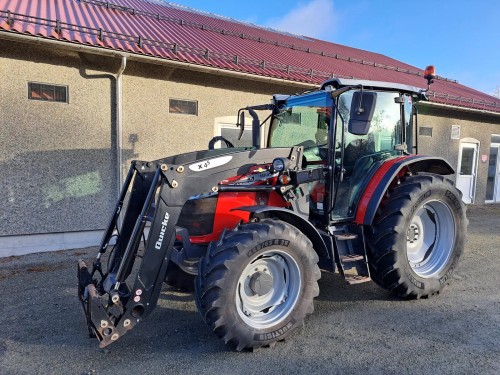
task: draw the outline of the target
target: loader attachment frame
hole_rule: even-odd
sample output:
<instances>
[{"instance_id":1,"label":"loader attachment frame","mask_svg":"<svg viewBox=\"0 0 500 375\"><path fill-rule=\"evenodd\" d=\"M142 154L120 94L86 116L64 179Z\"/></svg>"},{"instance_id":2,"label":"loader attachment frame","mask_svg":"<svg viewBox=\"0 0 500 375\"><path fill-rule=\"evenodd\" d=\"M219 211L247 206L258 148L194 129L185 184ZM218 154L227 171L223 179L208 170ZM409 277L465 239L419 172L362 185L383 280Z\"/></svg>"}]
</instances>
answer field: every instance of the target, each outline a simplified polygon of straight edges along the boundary
<instances>
[{"instance_id":1,"label":"loader attachment frame","mask_svg":"<svg viewBox=\"0 0 500 375\"><path fill-rule=\"evenodd\" d=\"M174 246L177 231L182 232L182 228L176 227L183 206L192 196L217 192L219 182L225 178L246 173L252 166L269 163L279 156L289 158L298 169L302 159L302 147L267 149L229 149L194 152L166 158L151 162L133 161L124 183L116 206L100 244L98 253L90 268L82 259L78 264L78 295L85 313L89 334L97 337L102 348L116 341L152 312L156 305L173 251L177 251ZM110 249L107 267L103 266L102 256Z\"/></svg>"}]
</instances>

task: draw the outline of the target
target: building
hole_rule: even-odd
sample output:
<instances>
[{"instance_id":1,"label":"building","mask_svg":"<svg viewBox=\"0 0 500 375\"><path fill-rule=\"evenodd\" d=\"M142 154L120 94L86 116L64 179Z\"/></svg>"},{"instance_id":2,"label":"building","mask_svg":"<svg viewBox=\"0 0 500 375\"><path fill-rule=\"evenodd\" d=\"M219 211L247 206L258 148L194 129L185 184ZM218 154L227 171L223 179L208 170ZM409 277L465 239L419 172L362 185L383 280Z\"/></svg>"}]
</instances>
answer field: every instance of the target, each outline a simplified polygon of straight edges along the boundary
<instances>
[{"instance_id":1,"label":"building","mask_svg":"<svg viewBox=\"0 0 500 375\"><path fill-rule=\"evenodd\" d=\"M97 244L113 209L124 173L132 159L153 160L167 155L206 148L209 139L234 125L237 110L250 104L267 103L272 93L293 93L314 87L329 78L335 76L395 82L422 87L425 83L420 69L382 55L310 38L288 34L158 1L132 0L42 0L38 1L0 0L0 164L0 183L4 198L0 203L0 256ZM498 153L500 146L500 100L439 76L431 87L429 102L419 104L419 152L445 157L459 172L455 178L467 201L473 203L500 202L500 185Z\"/></svg>"}]
</instances>

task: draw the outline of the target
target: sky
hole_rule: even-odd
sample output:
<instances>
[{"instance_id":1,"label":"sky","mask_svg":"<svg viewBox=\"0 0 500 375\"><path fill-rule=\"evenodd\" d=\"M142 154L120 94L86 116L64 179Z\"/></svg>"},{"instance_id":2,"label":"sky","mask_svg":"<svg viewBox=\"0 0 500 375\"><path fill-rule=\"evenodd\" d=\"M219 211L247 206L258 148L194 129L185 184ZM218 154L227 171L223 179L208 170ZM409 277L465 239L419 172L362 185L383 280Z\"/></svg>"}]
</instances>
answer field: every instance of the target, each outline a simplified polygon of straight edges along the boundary
<instances>
[{"instance_id":1,"label":"sky","mask_svg":"<svg viewBox=\"0 0 500 375\"><path fill-rule=\"evenodd\" d=\"M349 46L382 54L423 69L428 65L435 65L437 75L456 80L462 84L491 95L500 97L500 0L421 0L417 1L375 0L242 0L237 1L217 0L178 0L174 3L256 24Z\"/></svg>"}]
</instances>

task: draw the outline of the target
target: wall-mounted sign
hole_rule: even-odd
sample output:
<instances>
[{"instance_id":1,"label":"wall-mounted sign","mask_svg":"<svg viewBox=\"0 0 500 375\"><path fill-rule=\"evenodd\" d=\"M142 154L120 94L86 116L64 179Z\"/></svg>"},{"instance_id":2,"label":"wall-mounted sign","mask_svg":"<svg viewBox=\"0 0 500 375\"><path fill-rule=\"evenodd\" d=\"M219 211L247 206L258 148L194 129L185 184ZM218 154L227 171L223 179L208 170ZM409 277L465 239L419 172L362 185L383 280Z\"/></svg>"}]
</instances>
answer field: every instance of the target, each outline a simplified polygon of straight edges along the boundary
<instances>
[{"instance_id":1,"label":"wall-mounted sign","mask_svg":"<svg viewBox=\"0 0 500 375\"><path fill-rule=\"evenodd\" d=\"M451 139L460 139L460 126L458 125L452 125L451 130Z\"/></svg>"},{"instance_id":2,"label":"wall-mounted sign","mask_svg":"<svg viewBox=\"0 0 500 375\"><path fill-rule=\"evenodd\" d=\"M488 159L488 155L481 155L481 161L484 163L486 163Z\"/></svg>"}]
</instances>

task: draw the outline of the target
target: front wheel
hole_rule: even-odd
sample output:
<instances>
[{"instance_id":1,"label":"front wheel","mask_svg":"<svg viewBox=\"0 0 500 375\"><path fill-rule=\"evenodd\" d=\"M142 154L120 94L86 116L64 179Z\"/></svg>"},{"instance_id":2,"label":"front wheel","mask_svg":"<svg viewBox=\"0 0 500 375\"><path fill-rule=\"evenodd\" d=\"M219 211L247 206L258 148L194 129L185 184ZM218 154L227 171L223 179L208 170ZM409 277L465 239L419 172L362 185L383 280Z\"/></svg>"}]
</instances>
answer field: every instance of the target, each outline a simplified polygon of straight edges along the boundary
<instances>
[{"instance_id":1,"label":"front wheel","mask_svg":"<svg viewBox=\"0 0 500 375\"><path fill-rule=\"evenodd\" d=\"M463 252L467 227L466 209L461 199L461 194L450 181L439 175L421 174L403 179L401 183L389 191L377 213L368 240L370 270L373 280L383 287L402 297L409 298L421 298L437 293L450 281L450 277L456 267Z\"/></svg>"},{"instance_id":2,"label":"front wheel","mask_svg":"<svg viewBox=\"0 0 500 375\"><path fill-rule=\"evenodd\" d=\"M201 261L195 284L195 292L197 307L206 323L212 328L215 333L227 343L231 343L239 350L271 345L288 337L293 330L302 325L306 314L313 312L313 298L318 295L319 289L317 281L321 276L317 264L318 258L309 239L296 228L282 221L270 220L262 220L261 222L245 224L232 231L225 234L218 242L211 245L206 255Z\"/></svg>"}]
</instances>

